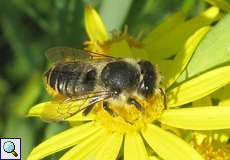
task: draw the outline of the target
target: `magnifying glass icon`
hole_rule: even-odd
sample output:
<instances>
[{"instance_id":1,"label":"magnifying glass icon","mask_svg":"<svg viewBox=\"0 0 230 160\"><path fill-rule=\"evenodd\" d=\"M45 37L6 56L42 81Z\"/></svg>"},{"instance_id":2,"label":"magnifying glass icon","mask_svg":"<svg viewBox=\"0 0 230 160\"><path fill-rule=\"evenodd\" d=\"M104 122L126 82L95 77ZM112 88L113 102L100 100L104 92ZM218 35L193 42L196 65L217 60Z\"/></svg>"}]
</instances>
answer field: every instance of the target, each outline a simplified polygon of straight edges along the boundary
<instances>
[{"instance_id":1,"label":"magnifying glass icon","mask_svg":"<svg viewBox=\"0 0 230 160\"><path fill-rule=\"evenodd\" d=\"M18 154L15 150L15 146L13 142L12 141L8 141L4 143L3 146L3 150L8 153L10 153L14 155L16 158L18 155Z\"/></svg>"}]
</instances>

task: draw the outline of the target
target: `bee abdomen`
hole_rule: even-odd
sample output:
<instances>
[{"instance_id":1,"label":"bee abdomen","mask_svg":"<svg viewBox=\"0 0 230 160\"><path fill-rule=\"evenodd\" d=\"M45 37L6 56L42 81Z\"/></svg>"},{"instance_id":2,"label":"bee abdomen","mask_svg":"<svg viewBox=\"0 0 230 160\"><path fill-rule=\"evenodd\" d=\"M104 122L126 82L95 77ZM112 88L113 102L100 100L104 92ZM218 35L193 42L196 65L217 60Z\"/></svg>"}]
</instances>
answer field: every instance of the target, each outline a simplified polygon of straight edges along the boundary
<instances>
[{"instance_id":1,"label":"bee abdomen","mask_svg":"<svg viewBox=\"0 0 230 160\"><path fill-rule=\"evenodd\" d=\"M70 64L64 64L66 65L58 66L54 67L54 68L49 70L45 75L47 80L48 85L49 85L57 92L63 95L70 97L78 96L82 94L82 92L87 91L92 91L94 88L96 80L96 70L94 69L93 68L86 72L84 72L84 68L82 66Z\"/></svg>"},{"instance_id":2,"label":"bee abdomen","mask_svg":"<svg viewBox=\"0 0 230 160\"><path fill-rule=\"evenodd\" d=\"M69 73L62 74L64 73L60 74L59 75L59 76L57 80L56 81L55 86L55 90L56 90L60 93L66 96L70 96L70 97L75 95L76 94L75 91L75 86L80 84L78 84L78 79L80 78L77 76L81 74L79 73L78 73L74 76L70 75L73 73ZM75 77L77 78L74 78Z\"/></svg>"}]
</instances>

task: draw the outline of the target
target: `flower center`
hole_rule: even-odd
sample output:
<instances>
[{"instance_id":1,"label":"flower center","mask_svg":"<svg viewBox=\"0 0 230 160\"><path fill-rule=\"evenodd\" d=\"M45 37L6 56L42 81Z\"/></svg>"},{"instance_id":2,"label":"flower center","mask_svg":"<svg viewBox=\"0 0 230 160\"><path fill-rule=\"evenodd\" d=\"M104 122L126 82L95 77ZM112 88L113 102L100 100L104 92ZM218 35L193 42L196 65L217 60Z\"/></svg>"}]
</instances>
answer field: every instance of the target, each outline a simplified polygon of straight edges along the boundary
<instances>
[{"instance_id":1,"label":"flower center","mask_svg":"<svg viewBox=\"0 0 230 160\"><path fill-rule=\"evenodd\" d=\"M215 140L210 137L206 137L201 144L199 144L195 142L194 144L194 148L203 156L205 160L229 160L230 158L230 145L226 143L221 142L217 140Z\"/></svg>"},{"instance_id":2,"label":"flower center","mask_svg":"<svg viewBox=\"0 0 230 160\"><path fill-rule=\"evenodd\" d=\"M161 114L165 108L164 101L164 96L161 91L157 91L154 95L147 99L143 100L144 99L138 99L136 96L135 98L141 105L143 109L143 111L138 110L134 105L126 104L121 106L115 105L111 105L109 106L111 110L115 113L114 115L104 110L101 103L96 107L95 108L93 112L95 115L95 121L99 123L103 126L110 132L114 132L114 131L122 133L125 133L139 130L139 129L144 127L147 123L151 123L159 118Z\"/></svg>"}]
</instances>

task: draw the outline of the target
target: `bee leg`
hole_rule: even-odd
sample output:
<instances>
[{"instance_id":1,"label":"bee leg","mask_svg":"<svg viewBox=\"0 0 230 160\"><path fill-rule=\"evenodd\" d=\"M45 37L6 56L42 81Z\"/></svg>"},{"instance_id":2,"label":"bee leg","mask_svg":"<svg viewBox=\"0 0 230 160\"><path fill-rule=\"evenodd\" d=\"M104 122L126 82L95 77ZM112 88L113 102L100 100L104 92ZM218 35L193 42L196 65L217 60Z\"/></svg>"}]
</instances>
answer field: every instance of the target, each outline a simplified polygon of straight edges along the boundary
<instances>
[{"instance_id":1,"label":"bee leg","mask_svg":"<svg viewBox=\"0 0 230 160\"><path fill-rule=\"evenodd\" d=\"M128 104L131 104L135 106L137 110L141 111L142 113L144 110L144 109L139 102L136 101L136 99L129 97L127 101Z\"/></svg>"},{"instance_id":2,"label":"bee leg","mask_svg":"<svg viewBox=\"0 0 230 160\"><path fill-rule=\"evenodd\" d=\"M165 109L169 108L167 106L167 98L165 93L163 89L161 88L159 88L161 92L161 93L164 97L164 105Z\"/></svg>"},{"instance_id":3,"label":"bee leg","mask_svg":"<svg viewBox=\"0 0 230 160\"><path fill-rule=\"evenodd\" d=\"M110 108L109 107L109 103L107 102L103 102L103 109L110 114L110 115L114 117L119 116Z\"/></svg>"},{"instance_id":4,"label":"bee leg","mask_svg":"<svg viewBox=\"0 0 230 160\"><path fill-rule=\"evenodd\" d=\"M94 105L95 104L90 104L92 105L87 106L82 113L84 115L82 116L87 116L92 109L93 109Z\"/></svg>"}]
</instances>

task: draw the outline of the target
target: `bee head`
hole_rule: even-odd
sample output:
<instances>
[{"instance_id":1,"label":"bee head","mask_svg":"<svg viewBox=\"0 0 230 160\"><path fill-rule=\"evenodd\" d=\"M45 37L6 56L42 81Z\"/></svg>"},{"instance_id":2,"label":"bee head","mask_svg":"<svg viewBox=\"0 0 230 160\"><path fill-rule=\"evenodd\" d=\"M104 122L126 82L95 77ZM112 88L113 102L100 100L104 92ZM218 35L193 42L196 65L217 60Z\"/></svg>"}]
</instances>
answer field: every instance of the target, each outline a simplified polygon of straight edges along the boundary
<instances>
[{"instance_id":1,"label":"bee head","mask_svg":"<svg viewBox=\"0 0 230 160\"><path fill-rule=\"evenodd\" d=\"M157 74L155 66L150 62L148 61L142 60L138 62L138 63L140 67L141 73L143 77L143 78L140 82L138 88L138 93L145 97L148 97L152 95L154 91L154 90L157 86L156 87L157 78Z\"/></svg>"}]
</instances>

